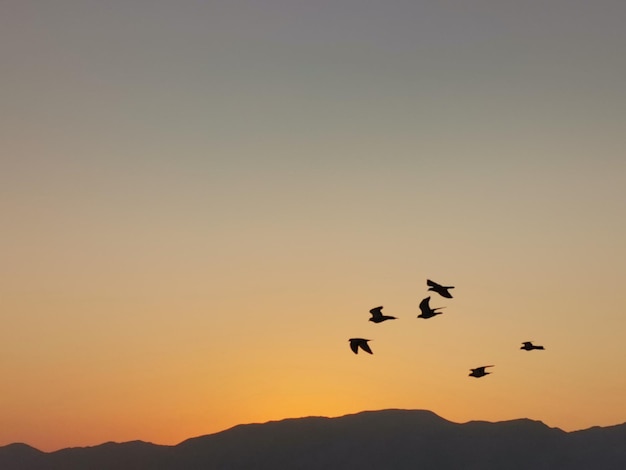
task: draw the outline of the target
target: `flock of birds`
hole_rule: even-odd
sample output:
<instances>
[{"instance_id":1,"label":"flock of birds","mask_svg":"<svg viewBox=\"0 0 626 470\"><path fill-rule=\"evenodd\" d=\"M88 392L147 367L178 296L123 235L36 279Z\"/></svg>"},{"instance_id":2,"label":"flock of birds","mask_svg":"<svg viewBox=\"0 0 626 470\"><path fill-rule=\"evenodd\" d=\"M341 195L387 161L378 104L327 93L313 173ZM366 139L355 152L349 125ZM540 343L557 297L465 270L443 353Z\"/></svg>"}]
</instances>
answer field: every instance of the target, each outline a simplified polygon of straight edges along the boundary
<instances>
[{"instance_id":1,"label":"flock of birds","mask_svg":"<svg viewBox=\"0 0 626 470\"><path fill-rule=\"evenodd\" d=\"M438 311L446 307L442 307L430 308L430 295L421 301L419 305L420 313L417 318L429 319L444 312ZM372 340L361 338L351 338L349 341L351 350L357 355L360 349L370 354L373 354L368 342ZM427 278L428 291L432 291L445 298L453 298L449 291L455 286L445 286L437 283ZM393 320L397 317L382 314L383 305L370 310L371 318L368 320L374 323L381 323L388 320ZM469 376L477 378L483 377L491 373L485 370L489 367L494 367L494 365L488 365L470 369ZM544 350L544 346L534 345L530 340L522 343L521 349L526 351L539 350Z\"/></svg>"}]
</instances>

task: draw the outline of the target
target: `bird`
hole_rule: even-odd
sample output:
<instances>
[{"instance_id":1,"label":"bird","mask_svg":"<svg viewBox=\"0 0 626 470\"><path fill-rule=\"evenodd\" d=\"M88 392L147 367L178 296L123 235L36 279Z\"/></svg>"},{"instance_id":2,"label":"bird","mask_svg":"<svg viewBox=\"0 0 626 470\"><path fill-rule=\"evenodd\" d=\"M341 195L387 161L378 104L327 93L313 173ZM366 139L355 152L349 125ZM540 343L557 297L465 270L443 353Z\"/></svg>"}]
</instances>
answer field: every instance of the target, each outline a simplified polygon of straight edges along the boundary
<instances>
[{"instance_id":1,"label":"bird","mask_svg":"<svg viewBox=\"0 0 626 470\"><path fill-rule=\"evenodd\" d=\"M395 319L397 318L393 316L383 315L382 312L383 306L379 306L379 307L374 308L369 311L373 317L368 320L375 323L379 323L384 321L387 320Z\"/></svg>"},{"instance_id":2,"label":"bird","mask_svg":"<svg viewBox=\"0 0 626 470\"><path fill-rule=\"evenodd\" d=\"M430 296L424 299L420 302L419 307L422 313L416 318L422 318L426 319L434 317L434 316L443 313L436 311L446 307L441 307L432 309L429 305Z\"/></svg>"},{"instance_id":3,"label":"bird","mask_svg":"<svg viewBox=\"0 0 626 470\"><path fill-rule=\"evenodd\" d=\"M437 283L429 279L427 279L427 285L430 286L427 291L433 291L437 293L446 298L453 298L453 297L448 290L454 288L454 286L444 286Z\"/></svg>"},{"instance_id":4,"label":"bird","mask_svg":"<svg viewBox=\"0 0 626 470\"><path fill-rule=\"evenodd\" d=\"M350 340L349 338L350 346L350 347L355 354L358 354L358 351L359 347L366 352L370 354L374 354L367 343L367 342L372 340L360 338L351 338Z\"/></svg>"},{"instance_id":5,"label":"bird","mask_svg":"<svg viewBox=\"0 0 626 470\"><path fill-rule=\"evenodd\" d=\"M493 367L493 365L486 365L488 366L483 366L476 368L470 369L471 371L472 372L468 375L470 376L478 378L482 377L486 375L490 374L490 372L486 372L485 369L487 367Z\"/></svg>"},{"instance_id":6,"label":"bird","mask_svg":"<svg viewBox=\"0 0 626 470\"><path fill-rule=\"evenodd\" d=\"M524 345L519 349L527 350L525 351L538 350L542 350L546 349L542 346L538 345L533 345L532 342L528 341L529 342L525 342L521 343Z\"/></svg>"}]
</instances>

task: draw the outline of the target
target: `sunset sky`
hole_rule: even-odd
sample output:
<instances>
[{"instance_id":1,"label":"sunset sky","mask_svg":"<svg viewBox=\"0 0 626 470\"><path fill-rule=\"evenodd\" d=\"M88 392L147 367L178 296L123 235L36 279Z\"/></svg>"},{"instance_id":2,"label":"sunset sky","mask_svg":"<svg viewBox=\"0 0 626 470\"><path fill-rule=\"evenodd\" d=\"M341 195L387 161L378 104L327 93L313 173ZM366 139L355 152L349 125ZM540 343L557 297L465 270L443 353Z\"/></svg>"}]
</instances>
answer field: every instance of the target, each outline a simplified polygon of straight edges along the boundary
<instances>
[{"instance_id":1,"label":"sunset sky","mask_svg":"<svg viewBox=\"0 0 626 470\"><path fill-rule=\"evenodd\" d=\"M174 0L3 0L0 5L1 96L0 237L0 445L22 441L43 450L138 439L165 445L246 423L312 415L332 416L386 408L428 409L453 422L531 418L567 430L626 422L626 2L619 0L400 0ZM431 306L445 306L444 314L428 320L417 319L419 302L428 295L426 278L455 286L453 300L432 294ZM352 354L347 343L350 337L369 338L374 355ZM376 325L368 321L368 310L379 305L399 319ZM494 363L491 376L468 378L470 368ZM545 345L546 351L519 351L522 340Z\"/></svg>"}]
</instances>

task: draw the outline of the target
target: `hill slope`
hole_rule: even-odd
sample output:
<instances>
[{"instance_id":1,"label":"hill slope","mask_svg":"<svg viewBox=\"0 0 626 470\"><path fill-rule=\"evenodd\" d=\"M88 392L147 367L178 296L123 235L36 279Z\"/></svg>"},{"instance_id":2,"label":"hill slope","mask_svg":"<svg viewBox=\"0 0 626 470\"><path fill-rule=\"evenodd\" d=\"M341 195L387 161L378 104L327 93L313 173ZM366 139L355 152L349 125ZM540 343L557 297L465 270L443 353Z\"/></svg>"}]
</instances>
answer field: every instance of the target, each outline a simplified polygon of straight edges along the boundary
<instances>
[{"instance_id":1,"label":"hill slope","mask_svg":"<svg viewBox=\"0 0 626 470\"><path fill-rule=\"evenodd\" d=\"M552 469L556 468L581 469L626 469L626 424L604 428L596 428L568 433L536 421L524 419L493 423L485 422L451 423L428 411L414 410L384 410L360 413L336 418L309 417L258 424L241 425L222 432L190 439L175 446L160 446L138 441L119 444L109 443L94 447L65 449L50 453L44 453L22 444L14 444L0 448L0 468L7 470L75 470L88 468L92 470L110 469L121 470L230 469L278 469L283 468L307 470L323 468L350 469L407 469L411 468L464 469Z\"/></svg>"}]
</instances>

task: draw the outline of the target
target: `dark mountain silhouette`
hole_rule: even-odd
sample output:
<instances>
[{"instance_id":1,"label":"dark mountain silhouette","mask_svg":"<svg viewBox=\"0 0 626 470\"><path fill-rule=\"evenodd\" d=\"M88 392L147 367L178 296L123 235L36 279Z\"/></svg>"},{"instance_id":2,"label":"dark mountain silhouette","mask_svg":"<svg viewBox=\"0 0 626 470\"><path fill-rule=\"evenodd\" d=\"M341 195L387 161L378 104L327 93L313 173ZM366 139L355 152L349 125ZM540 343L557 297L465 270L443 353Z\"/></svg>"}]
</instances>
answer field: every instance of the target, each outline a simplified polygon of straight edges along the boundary
<instances>
[{"instance_id":1,"label":"dark mountain silhouette","mask_svg":"<svg viewBox=\"0 0 626 470\"><path fill-rule=\"evenodd\" d=\"M626 467L626 424L603 428L597 427L569 433L533 420L523 419L493 423L478 421L459 424L448 421L428 411L414 410L385 410L365 412L336 418L310 417L257 424L239 425L225 431L187 440L175 446L160 446L138 441L119 444L109 443L93 447L64 449L46 454L24 444L14 444L0 448L0 469L7 470L139 470L252 469L256 470L273 469L415 469L525 469L542 470L561 468L571 470L593 469L622 470Z\"/></svg>"},{"instance_id":2,"label":"dark mountain silhouette","mask_svg":"<svg viewBox=\"0 0 626 470\"><path fill-rule=\"evenodd\" d=\"M20 443L14 443L0 448L0 468L12 468L19 469L42 468L48 455L28 445Z\"/></svg>"}]
</instances>

